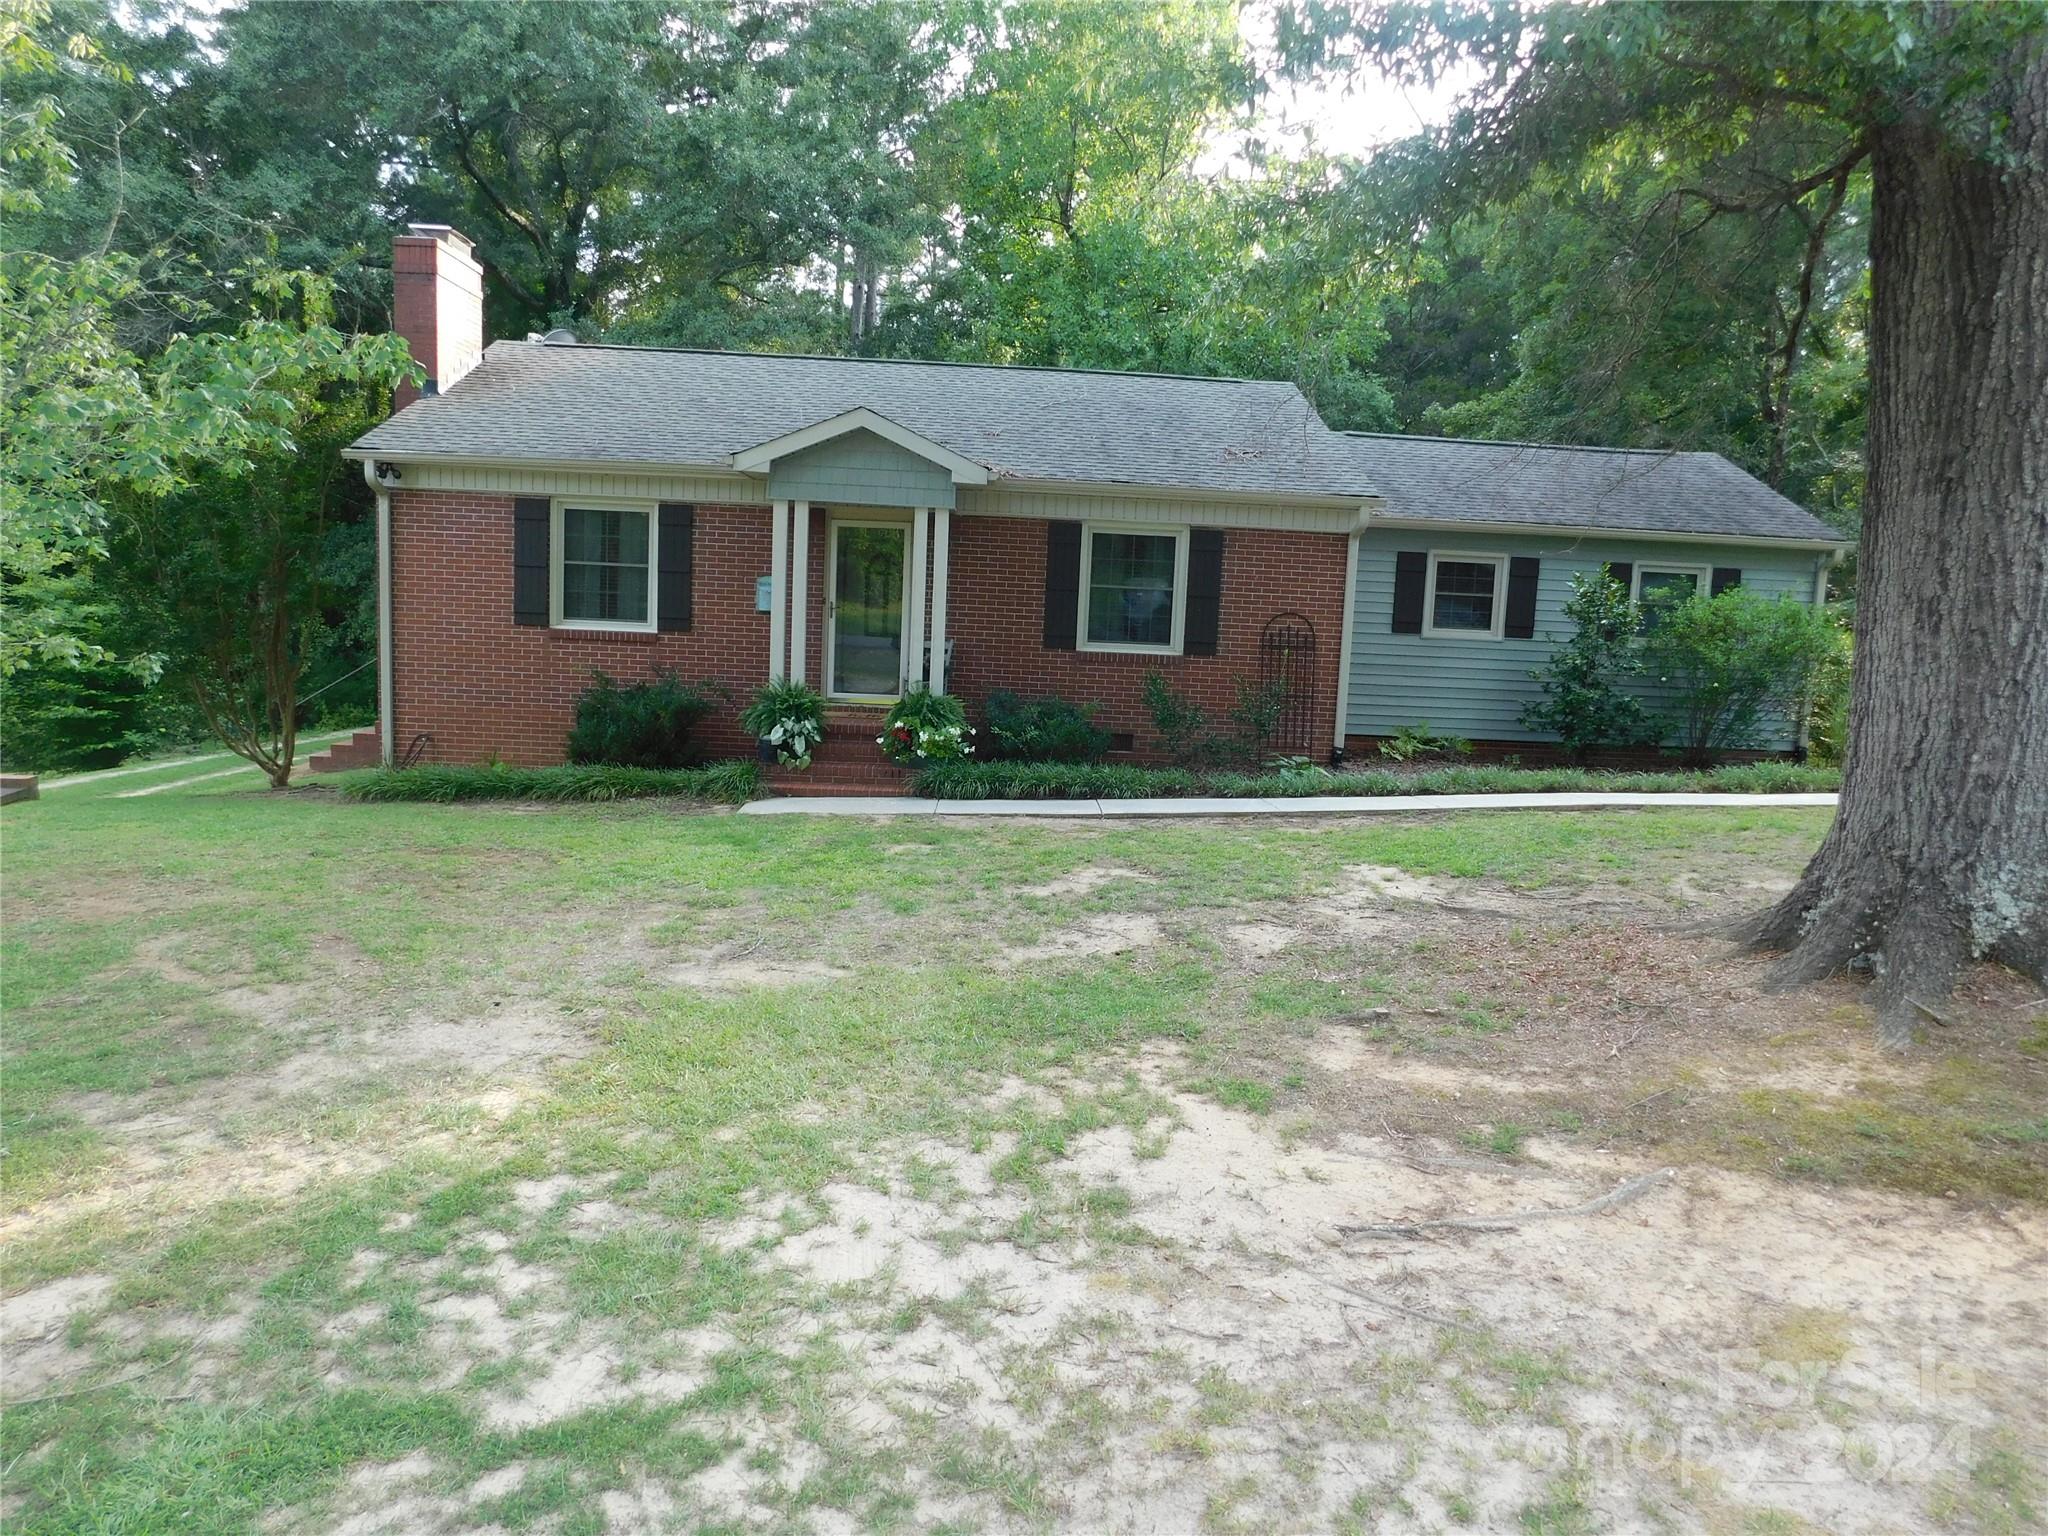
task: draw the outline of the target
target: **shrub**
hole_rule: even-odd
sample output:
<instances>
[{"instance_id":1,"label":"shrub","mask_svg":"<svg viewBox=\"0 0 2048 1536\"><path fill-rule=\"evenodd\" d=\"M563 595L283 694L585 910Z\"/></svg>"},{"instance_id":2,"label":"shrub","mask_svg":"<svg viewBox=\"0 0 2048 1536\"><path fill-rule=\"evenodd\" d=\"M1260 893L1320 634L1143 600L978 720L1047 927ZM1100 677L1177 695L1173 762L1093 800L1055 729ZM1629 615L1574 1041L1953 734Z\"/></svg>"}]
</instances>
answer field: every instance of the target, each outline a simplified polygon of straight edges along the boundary
<instances>
[{"instance_id":1,"label":"shrub","mask_svg":"<svg viewBox=\"0 0 2048 1536\"><path fill-rule=\"evenodd\" d=\"M1213 756L1213 739L1204 710L1184 695L1173 689L1161 672L1153 671L1145 675L1142 685L1144 702L1163 748L1176 765L1186 768Z\"/></svg>"},{"instance_id":2,"label":"shrub","mask_svg":"<svg viewBox=\"0 0 2048 1536\"><path fill-rule=\"evenodd\" d=\"M1816 681L1838 643L1834 621L1823 611L1788 597L1768 599L1736 587L1715 596L1699 596L1663 605L1641 642L1646 673L1667 690L1661 709L1669 736L1689 764L1706 764L1716 751L1758 745L1768 728L1796 718L1814 696Z\"/></svg>"},{"instance_id":3,"label":"shrub","mask_svg":"<svg viewBox=\"0 0 2048 1536\"><path fill-rule=\"evenodd\" d=\"M1268 743L1278 734L1290 699L1290 691L1285 681L1277 678L1260 683L1241 677L1236 680L1236 701L1230 715L1236 732L1228 744L1232 754L1247 762L1256 761Z\"/></svg>"},{"instance_id":4,"label":"shrub","mask_svg":"<svg viewBox=\"0 0 2048 1536\"><path fill-rule=\"evenodd\" d=\"M734 761L680 769L653 769L611 765L571 765L541 768L519 768L503 766L422 765L405 769L383 768L366 770L345 776L338 786L347 798L368 802L423 802L446 803L477 800L602 801L660 796L683 796L729 803L743 803L759 792L759 769L752 761Z\"/></svg>"},{"instance_id":5,"label":"shrub","mask_svg":"<svg viewBox=\"0 0 2048 1536\"><path fill-rule=\"evenodd\" d=\"M571 763L663 768L687 767L700 762L705 754L692 738L695 727L714 706L710 689L687 686L669 672L640 683L620 684L601 671L594 673L595 682L578 696L566 754Z\"/></svg>"},{"instance_id":6,"label":"shrub","mask_svg":"<svg viewBox=\"0 0 2048 1536\"><path fill-rule=\"evenodd\" d=\"M1469 757L1473 749L1470 740L1456 735L1432 733L1425 720L1400 727L1393 736L1382 741L1379 747L1380 754L1390 760L1399 762L1422 761Z\"/></svg>"},{"instance_id":7,"label":"shrub","mask_svg":"<svg viewBox=\"0 0 2048 1536\"><path fill-rule=\"evenodd\" d=\"M800 770L809 767L814 749L824 736L824 698L818 691L803 683L784 679L768 683L759 689L741 716L742 727L773 748L779 764Z\"/></svg>"},{"instance_id":8,"label":"shrub","mask_svg":"<svg viewBox=\"0 0 2048 1536\"><path fill-rule=\"evenodd\" d=\"M1848 742L1853 668L1853 637L1844 612L1832 606L1827 610L1832 621L1833 645L1816 670L1811 703L1807 718L1809 760L1822 765L1838 766L1845 760Z\"/></svg>"},{"instance_id":9,"label":"shrub","mask_svg":"<svg viewBox=\"0 0 2048 1536\"><path fill-rule=\"evenodd\" d=\"M1093 707L1050 696L1026 700L1005 689L990 693L986 701L988 750L991 758L1021 761L1066 763L1098 761L1110 748L1110 733L1093 723Z\"/></svg>"},{"instance_id":10,"label":"shrub","mask_svg":"<svg viewBox=\"0 0 2048 1536\"><path fill-rule=\"evenodd\" d=\"M9 770L46 774L111 767L151 744L144 729L146 691L144 681L129 668L102 662L39 661L12 674L0 690L0 762Z\"/></svg>"},{"instance_id":11,"label":"shrub","mask_svg":"<svg viewBox=\"0 0 2048 1536\"><path fill-rule=\"evenodd\" d=\"M1525 769L1491 765L1458 765L1409 774L1383 770L1340 772L1291 768L1262 773L1214 772L1134 765L951 761L922 766L914 777L917 794L938 799L1122 799L1164 797L1296 798L1325 795L1362 796L1609 791L1644 793L1708 791L1734 793L1830 792L1839 787L1839 772L1790 762L1770 762L1696 770L1597 771L1581 768Z\"/></svg>"},{"instance_id":12,"label":"shrub","mask_svg":"<svg viewBox=\"0 0 2048 1536\"><path fill-rule=\"evenodd\" d=\"M935 692L920 684L907 690L887 716L877 742L890 760L907 764L961 759L974 750L965 737L974 734L959 700L953 696Z\"/></svg>"},{"instance_id":13,"label":"shrub","mask_svg":"<svg viewBox=\"0 0 2048 1536\"><path fill-rule=\"evenodd\" d=\"M1521 711L1523 727L1556 735L1570 757L1578 761L1598 747L1636 747L1652 744L1658 736L1641 701L1626 685L1641 671L1635 636L1641 627L1641 613L1624 586L1604 568L1595 576L1574 576L1563 613L1574 624L1572 635L1543 668L1529 675L1542 684L1542 699Z\"/></svg>"}]
</instances>

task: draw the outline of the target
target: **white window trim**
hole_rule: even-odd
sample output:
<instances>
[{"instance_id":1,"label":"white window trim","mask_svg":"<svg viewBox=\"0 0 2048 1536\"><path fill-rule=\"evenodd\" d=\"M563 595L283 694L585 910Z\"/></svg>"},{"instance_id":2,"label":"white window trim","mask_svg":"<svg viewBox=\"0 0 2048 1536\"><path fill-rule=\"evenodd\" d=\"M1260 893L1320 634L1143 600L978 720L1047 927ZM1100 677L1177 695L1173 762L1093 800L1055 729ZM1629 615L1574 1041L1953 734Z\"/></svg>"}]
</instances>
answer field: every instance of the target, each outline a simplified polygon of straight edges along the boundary
<instances>
[{"instance_id":1,"label":"white window trim","mask_svg":"<svg viewBox=\"0 0 2048 1536\"><path fill-rule=\"evenodd\" d=\"M1449 549L1440 551L1432 549L1428 554L1424 599L1422 636L1429 638L1487 641L1503 639L1509 557L1504 554ZM1437 628L1434 621L1438 569L1440 561L1476 564L1492 564L1496 569L1490 629L1485 630Z\"/></svg>"},{"instance_id":2,"label":"white window trim","mask_svg":"<svg viewBox=\"0 0 2048 1536\"><path fill-rule=\"evenodd\" d=\"M550 513L550 626L558 629L605 632L649 633L658 631L659 502L617 498L570 496L552 498ZM566 619L563 613L563 573L565 560L564 513L572 507L578 510L615 510L642 513L648 518L648 620L643 622Z\"/></svg>"},{"instance_id":3,"label":"white window trim","mask_svg":"<svg viewBox=\"0 0 2048 1536\"><path fill-rule=\"evenodd\" d=\"M1190 538L1188 525L1159 525L1103 521L1083 523L1077 622L1077 649L1083 651L1132 654L1175 655L1183 654ZM1093 539L1098 534L1134 534L1173 537L1176 541L1170 642L1165 645L1090 641L1088 634L1092 581Z\"/></svg>"},{"instance_id":4,"label":"white window trim","mask_svg":"<svg viewBox=\"0 0 2048 1536\"><path fill-rule=\"evenodd\" d=\"M1702 596L1711 595L1712 567L1680 563L1638 562L1632 572L1630 598L1632 602L1640 603L1644 577L1649 574L1669 575L1674 574L1693 576L1696 583L1696 595Z\"/></svg>"}]
</instances>

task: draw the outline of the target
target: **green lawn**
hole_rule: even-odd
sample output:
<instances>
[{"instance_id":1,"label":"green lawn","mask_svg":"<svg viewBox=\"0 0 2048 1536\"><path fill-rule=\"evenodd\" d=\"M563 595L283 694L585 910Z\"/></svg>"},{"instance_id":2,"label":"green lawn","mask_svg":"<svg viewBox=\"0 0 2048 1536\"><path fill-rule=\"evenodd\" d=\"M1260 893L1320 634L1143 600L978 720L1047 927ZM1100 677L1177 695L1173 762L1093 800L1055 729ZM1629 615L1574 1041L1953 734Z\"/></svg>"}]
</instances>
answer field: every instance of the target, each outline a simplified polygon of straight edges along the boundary
<instances>
[{"instance_id":1,"label":"green lawn","mask_svg":"<svg viewBox=\"0 0 2048 1536\"><path fill-rule=\"evenodd\" d=\"M1357 1137L1442 1149L1453 1178L1561 1178L1576 1158L1678 1156L1769 1179L1911 1191L1923 1140L1971 1199L2039 1197L2038 1026L2000 1023L1908 1082L1868 1055L1853 992L1766 1002L1750 969L1720 982L1728 1038L1609 977L1617 952L1653 978L1718 963L1677 926L1795 872L1825 826L1826 812L1761 809L1244 824L814 821L693 811L671 802L565 807L348 804L324 787L268 795L253 773L135 797L191 768L57 789L5 814L5 1292L20 1309L0 1447L10 1528L40 1531L319 1530L378 1507L401 1511L385 1529L968 1529L1087 1524L1091 1508L1173 1520L1180 1505L1086 1493L1131 1464L1180 1468L1190 1524L1336 1524L1381 1499L1539 1515L1584 1482L1552 1472L1499 1486L1441 1459L1445 1414L1566 1423L1563 1365L1536 1372L1516 1341L1485 1345L1456 1297L1411 1310L1455 1319L1312 1391L1244 1373L1226 1296L1190 1325L1161 1321L1159 1298L1267 1250L1246 1234L1206 1257L1198 1165L1225 1146L1294 1202L1365 1193ZM1411 1469L1356 1488L1317 1458L1331 1445L1398 1447ZM1701 1058L1769 1063L1779 1078L1701 1086ZM1611 1030L1619 1044L1595 1085L1566 1060ZM1797 1075L1813 1060L1859 1085L1844 1099ZM1471 1074L1450 1098L1401 1074Z\"/></svg>"}]
</instances>

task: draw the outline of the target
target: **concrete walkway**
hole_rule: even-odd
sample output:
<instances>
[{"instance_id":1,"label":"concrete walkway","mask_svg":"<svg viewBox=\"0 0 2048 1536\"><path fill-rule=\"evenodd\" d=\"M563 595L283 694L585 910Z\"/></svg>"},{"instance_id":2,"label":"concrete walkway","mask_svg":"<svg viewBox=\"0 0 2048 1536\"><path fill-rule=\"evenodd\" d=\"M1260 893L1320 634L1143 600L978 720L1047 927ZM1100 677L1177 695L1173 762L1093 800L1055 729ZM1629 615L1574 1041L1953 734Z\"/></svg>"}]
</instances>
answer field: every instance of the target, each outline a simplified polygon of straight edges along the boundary
<instances>
[{"instance_id":1,"label":"concrete walkway","mask_svg":"<svg viewBox=\"0 0 2048 1536\"><path fill-rule=\"evenodd\" d=\"M1833 793L1791 793L1769 794L1715 793L1560 792L1453 795L1321 796L1293 798L1194 798L1034 800L937 800L906 797L815 796L755 800L741 807L740 814L763 815L1002 817L1152 817L1399 814L1500 810L1564 810L1648 807L1834 807L1838 797Z\"/></svg>"}]
</instances>

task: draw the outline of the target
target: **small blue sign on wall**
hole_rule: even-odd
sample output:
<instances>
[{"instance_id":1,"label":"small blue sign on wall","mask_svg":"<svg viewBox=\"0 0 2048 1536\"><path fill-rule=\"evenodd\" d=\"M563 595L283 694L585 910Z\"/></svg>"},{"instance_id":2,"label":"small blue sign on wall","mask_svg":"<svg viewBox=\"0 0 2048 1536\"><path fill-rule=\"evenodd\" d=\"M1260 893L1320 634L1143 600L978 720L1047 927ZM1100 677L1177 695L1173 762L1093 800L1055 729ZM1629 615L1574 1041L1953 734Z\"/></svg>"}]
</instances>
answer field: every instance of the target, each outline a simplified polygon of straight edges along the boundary
<instances>
[{"instance_id":1,"label":"small blue sign on wall","mask_svg":"<svg viewBox=\"0 0 2048 1536\"><path fill-rule=\"evenodd\" d=\"M766 613L771 611L773 579L771 575L757 576L756 583L755 604L757 612Z\"/></svg>"}]
</instances>

